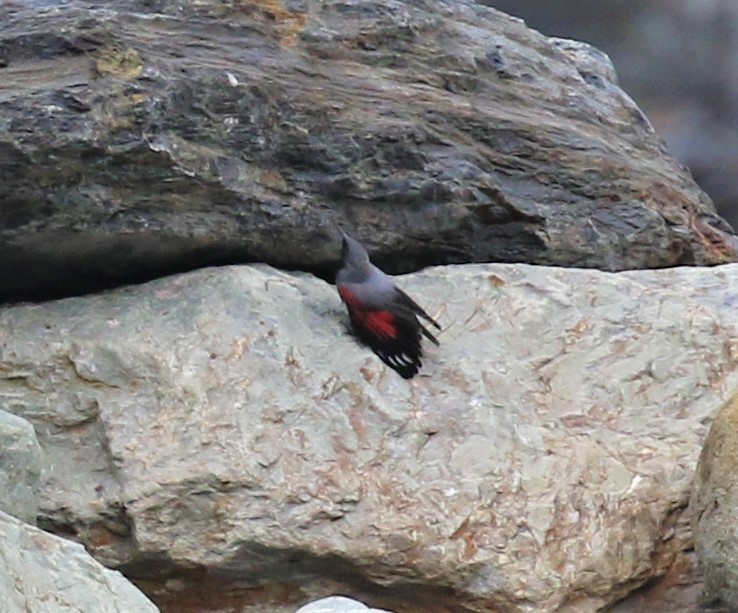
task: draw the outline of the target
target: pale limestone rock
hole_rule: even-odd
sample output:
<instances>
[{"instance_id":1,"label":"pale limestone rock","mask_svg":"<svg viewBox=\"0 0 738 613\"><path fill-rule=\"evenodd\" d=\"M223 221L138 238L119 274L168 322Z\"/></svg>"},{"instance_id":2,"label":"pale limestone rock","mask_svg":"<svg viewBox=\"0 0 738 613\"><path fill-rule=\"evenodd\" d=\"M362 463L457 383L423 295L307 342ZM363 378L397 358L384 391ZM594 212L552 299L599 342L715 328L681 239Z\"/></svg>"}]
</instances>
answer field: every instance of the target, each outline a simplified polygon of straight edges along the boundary
<instances>
[{"instance_id":1,"label":"pale limestone rock","mask_svg":"<svg viewBox=\"0 0 738 613\"><path fill-rule=\"evenodd\" d=\"M725 606L731 612L738 611L738 394L724 405L716 417L702 451L697 470L691 504L695 546L705 577L705 587L703 599L706 604Z\"/></svg>"},{"instance_id":2,"label":"pale limestone rock","mask_svg":"<svg viewBox=\"0 0 738 613\"><path fill-rule=\"evenodd\" d=\"M28 421L0 409L0 510L31 524L35 524L38 507L38 485L41 469L41 450L32 425ZM8 374L6 370L5 375L8 384Z\"/></svg>"},{"instance_id":3,"label":"pale limestone rock","mask_svg":"<svg viewBox=\"0 0 738 613\"><path fill-rule=\"evenodd\" d=\"M298 610L297 613L392 613L386 610L371 608L358 601L349 598L337 596L322 599L305 605Z\"/></svg>"},{"instance_id":4,"label":"pale limestone rock","mask_svg":"<svg viewBox=\"0 0 738 613\"><path fill-rule=\"evenodd\" d=\"M94 560L80 545L47 533L0 511L0 611L8 613L151 613L159 611L148 599L118 572L107 569Z\"/></svg>"},{"instance_id":5,"label":"pale limestone rock","mask_svg":"<svg viewBox=\"0 0 738 613\"><path fill-rule=\"evenodd\" d=\"M363 599L362 591L376 589L385 608L428 612L435 606L464 606L470 611L598 611L666 572L691 541L685 510L697 456L714 410L738 387L738 266L619 273L489 264L429 269L397 281L442 322L441 347L429 349L421 377L405 382L347 334L336 289L307 275L283 273L265 266L208 269L102 295L6 309L0 313L0 329L13 331L0 348L0 399L35 425L50 462L43 481L41 515L46 523L76 531L100 560L124 565L128 574L147 577L148 590L174 610L203 592L227 606L261 606L254 593L278 594L283 606L340 592ZM7 382L9 372L26 374Z\"/></svg>"}]
</instances>

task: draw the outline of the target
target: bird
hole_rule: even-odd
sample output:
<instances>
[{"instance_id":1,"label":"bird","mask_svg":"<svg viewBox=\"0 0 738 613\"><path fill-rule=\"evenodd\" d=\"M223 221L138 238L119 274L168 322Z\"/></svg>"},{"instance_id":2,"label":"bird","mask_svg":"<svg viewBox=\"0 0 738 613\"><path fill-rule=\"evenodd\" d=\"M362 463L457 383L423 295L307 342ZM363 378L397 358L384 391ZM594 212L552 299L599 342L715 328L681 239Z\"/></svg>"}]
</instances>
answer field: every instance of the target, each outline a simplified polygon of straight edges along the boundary
<instances>
[{"instance_id":1,"label":"bird","mask_svg":"<svg viewBox=\"0 0 738 613\"><path fill-rule=\"evenodd\" d=\"M361 243L342 232L342 247L341 264L336 276L336 284L340 297L347 309L355 333L385 364L393 369L406 380L415 376L422 365L422 336L438 346L440 341L417 319L421 317L440 331L442 327L421 307L395 284L392 278L371 263L367 252Z\"/></svg>"}]
</instances>

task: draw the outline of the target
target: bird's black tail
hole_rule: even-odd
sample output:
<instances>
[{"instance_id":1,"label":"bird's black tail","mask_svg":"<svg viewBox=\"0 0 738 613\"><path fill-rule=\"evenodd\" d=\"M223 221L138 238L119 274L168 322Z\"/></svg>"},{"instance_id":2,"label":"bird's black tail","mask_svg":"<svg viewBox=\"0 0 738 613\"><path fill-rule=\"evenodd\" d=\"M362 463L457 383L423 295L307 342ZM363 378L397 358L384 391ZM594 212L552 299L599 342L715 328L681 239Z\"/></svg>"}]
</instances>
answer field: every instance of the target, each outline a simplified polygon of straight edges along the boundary
<instances>
[{"instance_id":1,"label":"bird's black tail","mask_svg":"<svg viewBox=\"0 0 738 613\"><path fill-rule=\"evenodd\" d=\"M442 330L441 326L419 305L409 296L404 292L398 288L397 289L398 294L403 302L415 313L433 325L439 330ZM436 344L439 344L436 338L432 335L427 330L423 329L424 335Z\"/></svg>"},{"instance_id":2,"label":"bird's black tail","mask_svg":"<svg viewBox=\"0 0 738 613\"><path fill-rule=\"evenodd\" d=\"M441 345L436 337L426 328L419 322L418 322L422 333L426 338L432 342L437 346ZM439 327L440 330L440 326Z\"/></svg>"}]
</instances>

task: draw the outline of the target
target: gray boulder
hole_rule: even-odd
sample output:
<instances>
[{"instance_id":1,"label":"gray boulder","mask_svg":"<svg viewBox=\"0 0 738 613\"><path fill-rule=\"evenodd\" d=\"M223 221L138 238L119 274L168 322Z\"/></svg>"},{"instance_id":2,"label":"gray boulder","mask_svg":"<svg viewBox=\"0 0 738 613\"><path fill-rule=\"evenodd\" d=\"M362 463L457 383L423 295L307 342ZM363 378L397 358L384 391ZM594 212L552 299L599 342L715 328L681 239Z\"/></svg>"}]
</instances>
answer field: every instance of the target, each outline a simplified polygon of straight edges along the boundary
<instances>
[{"instance_id":1,"label":"gray boulder","mask_svg":"<svg viewBox=\"0 0 738 613\"><path fill-rule=\"evenodd\" d=\"M713 199L719 211L734 227L738 226L738 182L735 170L738 165L738 89L735 85L738 81L738 36L738 4L733 0L642 0L638 2L572 2L568 0L482 0L483 3L524 18L529 25L545 33L584 39L606 51L617 66L622 85L637 100L675 156L689 166L697 181Z\"/></svg>"},{"instance_id":2,"label":"gray boulder","mask_svg":"<svg viewBox=\"0 0 738 613\"><path fill-rule=\"evenodd\" d=\"M0 300L70 294L215 263L261 262L329 275L337 257L334 234L337 222L365 240L378 261L393 273L435 264L496 261L599 268L612 270L735 261L736 239L684 168L669 156L643 114L613 81L611 66L604 54L580 52L527 28L521 21L469 0L304 0L288 3L161 0L53 1L0 4L0 73L4 85L0 101Z\"/></svg>"},{"instance_id":3,"label":"gray boulder","mask_svg":"<svg viewBox=\"0 0 738 613\"><path fill-rule=\"evenodd\" d=\"M738 395L735 395L718 413L713 423L701 454L695 480L691 503L691 507L695 546L705 577L704 604L722 606L732 612L738 611Z\"/></svg>"},{"instance_id":4,"label":"gray boulder","mask_svg":"<svg viewBox=\"0 0 738 613\"><path fill-rule=\"evenodd\" d=\"M159 610L150 601L118 572L107 569L90 557L81 545L73 543L30 526L0 511L0 610L4 613L153 613Z\"/></svg>"},{"instance_id":5,"label":"gray boulder","mask_svg":"<svg viewBox=\"0 0 738 613\"><path fill-rule=\"evenodd\" d=\"M35 524L38 507L38 487L41 470L41 450L32 425L28 421L0 409L0 510L28 523ZM12 385L13 373L5 370L4 375L6 383ZM22 381L22 370L16 373ZM9 407L13 402L6 397Z\"/></svg>"},{"instance_id":6,"label":"gray boulder","mask_svg":"<svg viewBox=\"0 0 738 613\"><path fill-rule=\"evenodd\" d=\"M334 289L318 279L261 266L209 269L99 295L0 310L0 328L14 331L0 348L0 401L34 424L49 459L41 494L41 525L77 535L98 559L122 569L171 611L202 598L215 610L279 601L286 612L303 602L339 592L405 611L429 611L433 607L474 610L555 611L575 602L579 611L598 611L679 567L693 544L686 509L695 463L713 411L738 388L734 348L738 332L738 266L611 273L517 265L473 265L432 269L397 280L444 325L439 348L429 348L421 375L407 383L345 332L346 318ZM23 365L24 380L6 379Z\"/></svg>"}]
</instances>

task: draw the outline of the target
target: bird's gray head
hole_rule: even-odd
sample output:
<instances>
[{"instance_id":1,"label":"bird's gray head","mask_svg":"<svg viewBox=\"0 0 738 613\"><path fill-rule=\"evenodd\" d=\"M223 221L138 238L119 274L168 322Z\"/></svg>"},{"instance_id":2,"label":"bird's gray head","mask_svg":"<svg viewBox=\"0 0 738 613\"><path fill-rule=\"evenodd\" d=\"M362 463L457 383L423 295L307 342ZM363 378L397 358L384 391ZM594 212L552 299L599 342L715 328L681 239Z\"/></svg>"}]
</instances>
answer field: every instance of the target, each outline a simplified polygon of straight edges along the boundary
<instances>
[{"instance_id":1,"label":"bird's gray head","mask_svg":"<svg viewBox=\"0 0 738 613\"><path fill-rule=\"evenodd\" d=\"M360 269L368 267L370 263L368 253L360 243L343 232L342 244L341 268Z\"/></svg>"}]
</instances>

